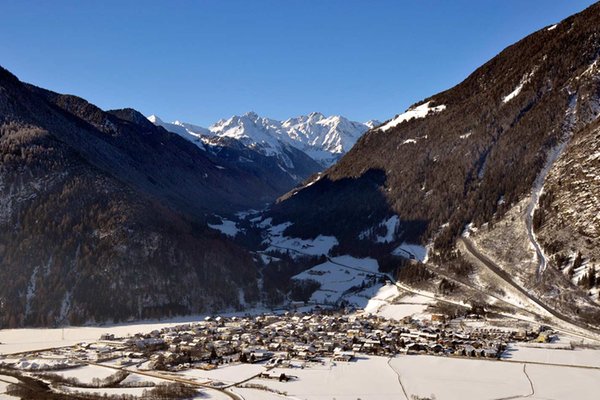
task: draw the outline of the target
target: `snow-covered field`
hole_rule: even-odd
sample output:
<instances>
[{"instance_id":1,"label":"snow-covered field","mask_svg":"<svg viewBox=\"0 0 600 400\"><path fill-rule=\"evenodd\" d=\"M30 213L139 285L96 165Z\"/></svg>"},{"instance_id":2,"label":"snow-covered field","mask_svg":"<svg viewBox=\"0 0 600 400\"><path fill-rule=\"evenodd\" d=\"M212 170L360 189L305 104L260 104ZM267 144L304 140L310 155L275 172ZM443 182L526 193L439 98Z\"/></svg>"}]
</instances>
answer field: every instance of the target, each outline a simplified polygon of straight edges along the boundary
<instances>
[{"instance_id":1,"label":"snow-covered field","mask_svg":"<svg viewBox=\"0 0 600 400\"><path fill-rule=\"evenodd\" d=\"M330 400L334 398L338 400L374 399L388 400L403 399L402 390L398 382L396 373L387 364L389 359L382 357L366 357L354 362L335 364L328 361L323 365L316 365L304 368L276 368L271 371L272 375L284 374L298 377L298 379L287 382L280 382L276 380L256 378L249 383L264 385L276 390L289 393L290 398L301 399Z\"/></svg>"},{"instance_id":2,"label":"snow-covered field","mask_svg":"<svg viewBox=\"0 0 600 400\"><path fill-rule=\"evenodd\" d=\"M267 218L258 225L264 228L267 228L268 236L263 242L269 245L265 251L270 252L274 252L287 253L293 257L304 255L328 255L332 248L338 244L338 240L334 237L321 235L313 239L304 239L282 236L285 229L292 225L289 221L275 226L271 226L271 218Z\"/></svg>"},{"instance_id":3,"label":"snow-covered field","mask_svg":"<svg viewBox=\"0 0 600 400\"><path fill-rule=\"evenodd\" d=\"M376 294L369 300L368 304L364 308L365 313L376 313L382 306L390 304L390 302L400 295L399 288L395 285L388 283L380 288Z\"/></svg>"},{"instance_id":4,"label":"snow-covered field","mask_svg":"<svg viewBox=\"0 0 600 400\"><path fill-rule=\"evenodd\" d=\"M121 382L121 385L133 384L146 383L148 382L156 384L167 383L170 381L168 381L160 378L148 376L149 375L143 375L132 373L129 376Z\"/></svg>"},{"instance_id":5,"label":"snow-covered field","mask_svg":"<svg viewBox=\"0 0 600 400\"><path fill-rule=\"evenodd\" d=\"M427 356L407 356L394 358L389 365L398 373L409 396L413 395L425 397L431 397L435 396L436 400L472 400L496 399L529 394L531 389L528 381L522 371L523 366L519 364L495 362L488 361Z\"/></svg>"},{"instance_id":6,"label":"snow-covered field","mask_svg":"<svg viewBox=\"0 0 600 400\"><path fill-rule=\"evenodd\" d=\"M402 302L407 301L406 303L398 304L393 304L385 305L379 309L376 315L386 318L391 319L397 320L401 320L406 317L411 316L418 314L423 314L426 308L427 308L427 304L422 302L423 297L419 296L413 296L409 298L403 299L402 298Z\"/></svg>"},{"instance_id":7,"label":"snow-covered field","mask_svg":"<svg viewBox=\"0 0 600 400\"><path fill-rule=\"evenodd\" d=\"M410 258L417 260L421 262L426 262L427 258L427 251L426 247L417 244L403 243L395 249L392 253L394 255Z\"/></svg>"},{"instance_id":8,"label":"snow-covered field","mask_svg":"<svg viewBox=\"0 0 600 400\"><path fill-rule=\"evenodd\" d=\"M380 288L376 295L372 298L364 309L365 312L377 315L388 319L401 320L406 317L418 314L423 314L428 306L432 303L432 299L419 295L408 295L400 297L400 293L397 286L392 284L387 284Z\"/></svg>"},{"instance_id":9,"label":"snow-covered field","mask_svg":"<svg viewBox=\"0 0 600 400\"><path fill-rule=\"evenodd\" d=\"M68 378L75 378L82 383L87 384L92 383L94 378L103 379L115 374L117 371L113 369L94 365L87 365L80 367L66 370L54 371L49 372Z\"/></svg>"},{"instance_id":10,"label":"snow-covered field","mask_svg":"<svg viewBox=\"0 0 600 400\"><path fill-rule=\"evenodd\" d=\"M412 289L408 290L408 287L400 283L392 284L388 282L380 288L378 292L372 296L368 303L364 308L364 312L395 320L401 320L408 316L412 316L417 319L424 320L429 320L431 317L431 313L426 311L427 307L436 303L434 294L423 290Z\"/></svg>"},{"instance_id":11,"label":"snow-covered field","mask_svg":"<svg viewBox=\"0 0 600 400\"><path fill-rule=\"evenodd\" d=\"M573 350L546 348L535 348L517 344L511 344L508 350L505 354L507 359L518 361L524 361L545 363L550 364L573 365L595 367L600 368L600 350L590 349L580 349L576 348ZM600 390L600 381L599 388Z\"/></svg>"},{"instance_id":12,"label":"snow-covered field","mask_svg":"<svg viewBox=\"0 0 600 400\"><path fill-rule=\"evenodd\" d=\"M576 368L569 368L527 364L526 370L533 384L536 393L529 399L540 400L548 399L567 400L597 400L600 396L600 370L591 370Z\"/></svg>"},{"instance_id":13,"label":"snow-covered field","mask_svg":"<svg viewBox=\"0 0 600 400\"><path fill-rule=\"evenodd\" d=\"M528 364L525 368L522 363L503 362L474 359L451 358L430 356L401 356L390 359L381 357L362 357L358 361L346 363L332 363L328 361L323 365L317 365L304 368L276 368L271 374L285 373L299 378L288 382L257 378L250 381L251 384L259 384L287 394L288 398L312 400L331 399L343 400L368 399L411 399L416 396L441 400L487 400L526 397L533 399L576 400L597 399L600 383L600 370ZM242 389L246 400L267 398L274 399L284 397L275 394L256 390Z\"/></svg>"},{"instance_id":14,"label":"snow-covered field","mask_svg":"<svg viewBox=\"0 0 600 400\"><path fill-rule=\"evenodd\" d=\"M71 346L81 342L94 341L98 340L103 333L109 332L119 336L133 335L139 332L147 332L167 326L172 326L180 324L184 322L190 322L189 318L182 318L177 320L161 321L123 325L80 327L69 327L64 329L64 339L62 329L47 328L45 329L12 329L0 330L0 354L7 354L67 346ZM193 320L198 321L203 319L196 316Z\"/></svg>"},{"instance_id":15,"label":"snow-covered field","mask_svg":"<svg viewBox=\"0 0 600 400\"><path fill-rule=\"evenodd\" d=\"M232 392L242 396L243 400L281 400L290 399L289 397L272 392L267 391L258 389L248 388L236 388L231 389Z\"/></svg>"},{"instance_id":16,"label":"snow-covered field","mask_svg":"<svg viewBox=\"0 0 600 400\"><path fill-rule=\"evenodd\" d=\"M225 235L232 237L234 237L238 234L239 230L235 222L230 220L224 219L222 219L220 224L207 224L210 228L218 230Z\"/></svg>"},{"instance_id":17,"label":"snow-covered field","mask_svg":"<svg viewBox=\"0 0 600 400\"><path fill-rule=\"evenodd\" d=\"M266 370L265 367L259 364L236 364L238 365L227 366L207 371L199 369L192 369L181 372L179 375L194 379L202 383L209 381L214 383L219 382L229 384L248 379Z\"/></svg>"},{"instance_id":18,"label":"snow-covered field","mask_svg":"<svg viewBox=\"0 0 600 400\"><path fill-rule=\"evenodd\" d=\"M378 274L378 264L376 260L368 258L360 259L349 256L342 256L333 258L329 261L315 266L294 276L293 279L298 280L314 280L321 284L321 288L314 292L310 300L320 303L334 303L338 301L345 292L354 287L367 286L372 284L376 274Z\"/></svg>"}]
</instances>

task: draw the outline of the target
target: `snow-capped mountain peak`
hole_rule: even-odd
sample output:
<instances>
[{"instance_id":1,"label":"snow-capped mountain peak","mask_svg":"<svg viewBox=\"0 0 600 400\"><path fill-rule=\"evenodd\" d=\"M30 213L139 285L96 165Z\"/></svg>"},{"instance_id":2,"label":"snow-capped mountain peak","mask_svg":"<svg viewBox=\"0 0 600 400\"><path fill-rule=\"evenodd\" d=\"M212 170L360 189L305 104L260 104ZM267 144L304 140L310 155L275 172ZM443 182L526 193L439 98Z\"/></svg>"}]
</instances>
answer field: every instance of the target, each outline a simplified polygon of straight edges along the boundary
<instances>
[{"instance_id":1,"label":"snow-capped mountain peak","mask_svg":"<svg viewBox=\"0 0 600 400\"><path fill-rule=\"evenodd\" d=\"M249 111L244 114L244 116L249 118L253 120L255 120L259 118L258 114L253 111Z\"/></svg>"},{"instance_id":2,"label":"snow-capped mountain peak","mask_svg":"<svg viewBox=\"0 0 600 400\"><path fill-rule=\"evenodd\" d=\"M153 114L147 117L147 119L152 123L156 125L163 126L161 125L165 123L159 118L159 117Z\"/></svg>"},{"instance_id":3,"label":"snow-capped mountain peak","mask_svg":"<svg viewBox=\"0 0 600 400\"><path fill-rule=\"evenodd\" d=\"M156 126L160 126L189 140L196 142L204 135L208 135L211 133L208 129L195 125L182 122L178 120L171 123L164 122L161 118L153 114L146 118Z\"/></svg>"},{"instance_id":4,"label":"snow-capped mountain peak","mask_svg":"<svg viewBox=\"0 0 600 400\"><path fill-rule=\"evenodd\" d=\"M370 120L364 123L364 124L370 128L368 129L372 129L376 127L381 125L382 123L381 121L377 120Z\"/></svg>"},{"instance_id":5,"label":"snow-capped mountain peak","mask_svg":"<svg viewBox=\"0 0 600 400\"><path fill-rule=\"evenodd\" d=\"M266 155L274 155L283 154L283 147L291 146L302 151L324 166L329 166L350 149L362 134L371 128L374 124L364 123L351 121L341 116L331 116L327 117L321 113L315 112L281 121L259 116L256 112L250 111L240 116L236 115L226 119L221 119L207 129L194 125L178 121L168 124L153 114L148 118L151 122L193 140L203 139L205 143L211 137L226 137L240 141L243 145L261 152Z\"/></svg>"},{"instance_id":6,"label":"snow-capped mountain peak","mask_svg":"<svg viewBox=\"0 0 600 400\"><path fill-rule=\"evenodd\" d=\"M366 132L369 128L366 124L350 121L344 117L340 116L332 116L326 117L320 113L313 112L307 116L302 116L288 119L282 123L282 126L287 133L288 137L295 145L315 159L326 164L330 164L350 149L362 134Z\"/></svg>"}]
</instances>

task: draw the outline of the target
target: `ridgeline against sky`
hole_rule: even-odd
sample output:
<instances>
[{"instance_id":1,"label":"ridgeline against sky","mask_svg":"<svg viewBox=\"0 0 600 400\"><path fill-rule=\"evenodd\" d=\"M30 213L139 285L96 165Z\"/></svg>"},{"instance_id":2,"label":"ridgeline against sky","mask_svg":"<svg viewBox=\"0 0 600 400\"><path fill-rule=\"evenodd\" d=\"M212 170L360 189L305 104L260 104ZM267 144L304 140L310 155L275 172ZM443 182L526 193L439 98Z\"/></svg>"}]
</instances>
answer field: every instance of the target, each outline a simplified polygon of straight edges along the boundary
<instances>
[{"instance_id":1,"label":"ridgeline against sky","mask_svg":"<svg viewBox=\"0 0 600 400\"><path fill-rule=\"evenodd\" d=\"M233 1L129 2L111 1L78 3L70 1L36 2L16 2L1 0L0 5L0 52L3 66L18 73L22 80L63 93L75 93L106 109L132 106L147 114L158 113L166 120L180 119L206 126L221 118L250 111L278 119L318 111L328 114L342 114L353 120L388 119L417 101L460 82L472 70L521 37L587 7L592 1L509 1L495 2L437 1L415 2L382 1L365 3L361 1Z\"/></svg>"}]
</instances>

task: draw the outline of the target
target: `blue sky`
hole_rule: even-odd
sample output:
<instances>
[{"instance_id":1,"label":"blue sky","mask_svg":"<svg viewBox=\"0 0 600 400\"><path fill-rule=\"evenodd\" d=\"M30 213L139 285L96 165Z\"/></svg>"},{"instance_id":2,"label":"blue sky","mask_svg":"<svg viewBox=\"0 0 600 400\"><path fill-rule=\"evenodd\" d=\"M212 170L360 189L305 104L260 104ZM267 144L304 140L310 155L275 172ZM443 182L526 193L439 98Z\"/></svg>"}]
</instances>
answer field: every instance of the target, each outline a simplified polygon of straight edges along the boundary
<instances>
[{"instance_id":1,"label":"blue sky","mask_svg":"<svg viewBox=\"0 0 600 400\"><path fill-rule=\"evenodd\" d=\"M355 120L388 119L421 99L457 84L476 68L503 49L531 32L556 22L590 5L592 1L519 0L357 1L350 0L130 1L18 1L0 0L0 64L23 80L58 92L76 94L105 109L133 107L148 115L154 113L169 121L176 119L207 126L219 119L251 110L279 120L314 111L344 115Z\"/></svg>"}]
</instances>

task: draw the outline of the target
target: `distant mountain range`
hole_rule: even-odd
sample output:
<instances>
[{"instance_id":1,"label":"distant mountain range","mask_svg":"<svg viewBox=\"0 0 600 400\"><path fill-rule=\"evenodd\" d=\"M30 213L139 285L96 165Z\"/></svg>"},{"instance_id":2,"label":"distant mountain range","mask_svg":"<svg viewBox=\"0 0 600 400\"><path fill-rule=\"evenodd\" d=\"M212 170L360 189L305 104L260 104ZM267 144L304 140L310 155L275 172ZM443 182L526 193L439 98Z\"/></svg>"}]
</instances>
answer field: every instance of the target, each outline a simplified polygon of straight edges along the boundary
<instances>
[{"instance_id":1,"label":"distant mountain range","mask_svg":"<svg viewBox=\"0 0 600 400\"><path fill-rule=\"evenodd\" d=\"M0 67L0 259L0 273L11 278L0 280L0 327L140 318L241 307L259 301L260 265L249 251L211 227L219 226L220 217L253 208L261 209L344 153L368 127L339 117L326 118L317 114L280 123L251 113L219 122L207 129L181 123L166 124L155 117L148 119L134 109L102 110L79 97L56 93L21 82L9 72Z\"/></svg>"},{"instance_id":2,"label":"distant mountain range","mask_svg":"<svg viewBox=\"0 0 600 400\"><path fill-rule=\"evenodd\" d=\"M305 115L281 121L259 116L253 112L249 112L243 115L220 120L208 128L178 121L170 123L165 122L155 115L147 117L151 122L168 130L178 134L205 149L212 145L222 145L222 138L234 139L246 147L267 156L277 157L284 161L284 166L289 168L292 164L286 154L289 147L300 150L324 167L330 166L346 153L366 131L380 123L374 120L363 123L351 121L341 116L332 116L326 117L322 114L315 112Z\"/></svg>"}]
</instances>

